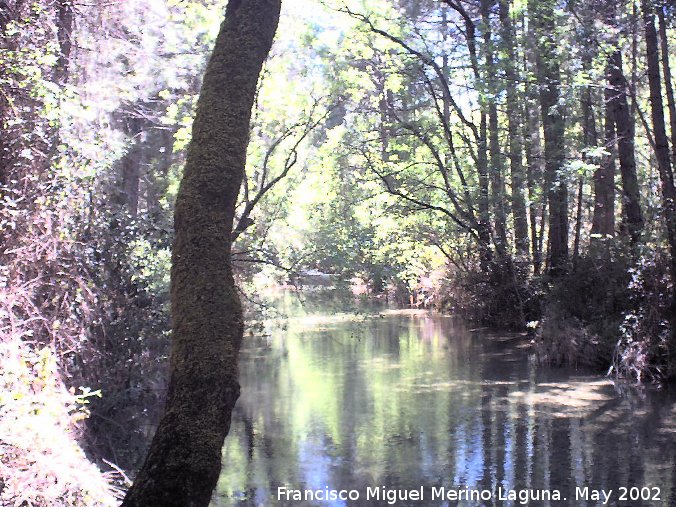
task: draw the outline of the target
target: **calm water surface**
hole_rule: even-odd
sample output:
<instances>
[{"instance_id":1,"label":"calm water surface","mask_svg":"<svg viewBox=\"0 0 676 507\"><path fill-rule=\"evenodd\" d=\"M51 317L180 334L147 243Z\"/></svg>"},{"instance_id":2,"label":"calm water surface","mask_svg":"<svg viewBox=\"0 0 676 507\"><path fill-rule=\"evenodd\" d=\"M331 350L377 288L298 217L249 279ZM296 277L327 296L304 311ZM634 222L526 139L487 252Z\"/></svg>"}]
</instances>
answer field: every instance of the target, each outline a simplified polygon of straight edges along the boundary
<instances>
[{"instance_id":1,"label":"calm water surface","mask_svg":"<svg viewBox=\"0 0 676 507\"><path fill-rule=\"evenodd\" d=\"M576 487L612 491L608 505L676 506L676 398L673 391L638 391L616 387L608 379L575 371L537 368L522 337L466 329L450 318L419 311L386 311L369 315L312 313L273 323L268 336L247 336L241 358L241 393L223 455L224 468L212 505L216 507L236 505L330 505L335 506L388 505L387 500L366 499L367 488L383 486L389 489L423 489L423 500L398 501L395 505L525 505L520 500L499 500L499 491L557 489L566 501L535 500L528 505L603 505L602 501L575 499ZM279 501L276 494L278 488L356 490L360 493L359 501ZM487 501L431 499L433 488L487 490L492 496ZM659 501L619 501L621 487L659 487Z\"/></svg>"}]
</instances>

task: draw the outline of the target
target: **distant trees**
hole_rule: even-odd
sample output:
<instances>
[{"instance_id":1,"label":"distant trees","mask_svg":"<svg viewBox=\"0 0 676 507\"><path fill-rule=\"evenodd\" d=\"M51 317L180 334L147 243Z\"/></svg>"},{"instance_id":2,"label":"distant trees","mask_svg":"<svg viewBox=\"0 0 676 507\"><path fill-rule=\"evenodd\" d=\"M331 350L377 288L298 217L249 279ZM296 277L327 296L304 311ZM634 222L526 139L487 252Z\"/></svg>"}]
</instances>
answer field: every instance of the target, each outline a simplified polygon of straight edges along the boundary
<instances>
[{"instance_id":1,"label":"distant trees","mask_svg":"<svg viewBox=\"0 0 676 507\"><path fill-rule=\"evenodd\" d=\"M435 216L448 222L445 241L434 240L447 255L471 250L491 296L501 294L521 310L515 314L537 316L542 310L533 283L544 270L549 287L565 285L588 269L587 254L605 252L608 262L643 263L640 245L658 244L658 258L673 259L673 174L665 112L674 110L667 41L673 28L662 13L657 31L653 11L664 12L661 4L645 0L640 7L644 30L638 32L637 7L628 2L531 2L447 0L439 4L423 2L412 8L405 0L397 3L408 15L394 22L391 15L368 6L360 12L343 8L358 24L354 30L371 39L372 62L352 61L353 70L382 62L372 88L380 106L377 118L355 101L353 109L362 119L359 127L370 132L356 154L407 211ZM651 189L641 186L650 176L649 160L655 161L661 192L660 214L656 216ZM643 109L648 103L653 122L648 126ZM509 308L509 303L494 301L491 308ZM643 43L647 51L644 61L637 52ZM628 299L614 306L630 309ZM618 279L615 283L627 290L627 281ZM657 305L664 311L664 300L644 304ZM646 69L648 80L637 77ZM343 86L350 88L347 72ZM377 151L374 139L381 141Z\"/></svg>"}]
</instances>

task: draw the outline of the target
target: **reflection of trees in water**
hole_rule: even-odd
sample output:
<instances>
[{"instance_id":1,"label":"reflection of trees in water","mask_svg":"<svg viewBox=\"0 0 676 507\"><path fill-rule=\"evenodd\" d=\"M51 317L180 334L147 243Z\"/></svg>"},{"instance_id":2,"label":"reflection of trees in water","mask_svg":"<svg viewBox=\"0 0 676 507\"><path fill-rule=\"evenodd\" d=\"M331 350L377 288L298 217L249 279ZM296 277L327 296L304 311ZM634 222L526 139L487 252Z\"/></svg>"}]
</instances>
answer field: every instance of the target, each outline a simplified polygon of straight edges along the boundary
<instances>
[{"instance_id":1,"label":"reflection of trees in water","mask_svg":"<svg viewBox=\"0 0 676 507\"><path fill-rule=\"evenodd\" d=\"M450 319L402 314L361 321L361 333L355 335L354 322L336 323L315 333L291 324L285 332L251 344L242 356L241 375L244 388L224 455L226 465L219 492L244 493L249 500L220 498L215 505L253 505L273 499L277 486L348 488L360 489L364 506L366 487L384 485L394 488L445 487L559 489L573 506L575 486L618 490L619 486L662 485L665 506L674 483L673 419L674 393L647 393L641 398L620 397L609 382L560 370L539 371L519 347L524 340L511 336L490 336L463 331ZM242 473L231 472L239 465Z\"/></svg>"}]
</instances>

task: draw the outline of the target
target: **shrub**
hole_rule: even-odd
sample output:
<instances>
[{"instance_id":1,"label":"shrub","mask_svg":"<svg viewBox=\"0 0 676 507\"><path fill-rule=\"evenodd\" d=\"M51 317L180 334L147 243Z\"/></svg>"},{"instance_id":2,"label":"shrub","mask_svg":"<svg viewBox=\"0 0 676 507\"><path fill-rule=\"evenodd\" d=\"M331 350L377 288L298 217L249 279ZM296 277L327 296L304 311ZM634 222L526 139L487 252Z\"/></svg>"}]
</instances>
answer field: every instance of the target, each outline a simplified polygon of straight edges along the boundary
<instances>
[{"instance_id":1,"label":"shrub","mask_svg":"<svg viewBox=\"0 0 676 507\"><path fill-rule=\"evenodd\" d=\"M86 404L91 393L84 389L78 394L67 391L60 379L54 350L50 347L33 348L16 336L9 337L5 333L0 340L0 503L4 505L43 506L103 507L116 505L121 491L114 487L111 474L104 474L86 458L76 439L79 420L87 417Z\"/></svg>"},{"instance_id":2,"label":"shrub","mask_svg":"<svg viewBox=\"0 0 676 507\"><path fill-rule=\"evenodd\" d=\"M518 330L525 330L527 322L539 319L543 294L542 287L539 280L530 276L527 267L522 267L510 261L492 263L487 272L456 272L443 289L446 295L442 302L442 308L453 311L470 320L501 329Z\"/></svg>"},{"instance_id":3,"label":"shrub","mask_svg":"<svg viewBox=\"0 0 676 507\"><path fill-rule=\"evenodd\" d=\"M598 335L592 333L579 318L567 316L559 305L549 304L537 328L534 343L534 348L539 361L546 364L555 366L570 365L575 366L606 367L610 359L608 348L602 346Z\"/></svg>"},{"instance_id":4,"label":"shrub","mask_svg":"<svg viewBox=\"0 0 676 507\"><path fill-rule=\"evenodd\" d=\"M630 271L630 279L628 290L631 306L624 314L624 318L619 328L621 334L614 351L612 368L616 375L641 382L658 382L676 378L676 352L673 339L673 331L669 318L672 307L671 296L673 292L666 261L662 257L650 255L641 257Z\"/></svg>"}]
</instances>

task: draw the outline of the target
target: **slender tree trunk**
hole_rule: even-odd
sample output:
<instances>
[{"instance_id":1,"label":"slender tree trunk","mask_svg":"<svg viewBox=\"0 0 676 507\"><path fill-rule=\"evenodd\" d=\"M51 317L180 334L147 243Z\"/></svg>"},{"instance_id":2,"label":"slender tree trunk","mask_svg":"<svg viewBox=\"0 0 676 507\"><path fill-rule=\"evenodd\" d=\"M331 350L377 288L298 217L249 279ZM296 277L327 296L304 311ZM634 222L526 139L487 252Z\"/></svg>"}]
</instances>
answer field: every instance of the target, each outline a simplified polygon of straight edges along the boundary
<instances>
[{"instance_id":1,"label":"slender tree trunk","mask_svg":"<svg viewBox=\"0 0 676 507\"><path fill-rule=\"evenodd\" d=\"M512 189L512 207L514 223L514 230L515 244L517 253L523 256L527 256L529 247L528 230L528 224L524 191L525 178L522 160L522 143L520 127L519 95L517 91L517 74L515 68L516 57L512 23L510 17L509 0L499 0L499 15L502 27L502 39L506 54L504 62L506 86L506 113L508 121L509 149L509 154Z\"/></svg>"},{"instance_id":2,"label":"slender tree trunk","mask_svg":"<svg viewBox=\"0 0 676 507\"><path fill-rule=\"evenodd\" d=\"M489 181L487 147L487 115L482 111L480 122L480 129L477 163L477 170L479 178L479 197L478 201L479 213L479 225L478 229L480 262L482 271L488 271L490 264L493 259L491 248L491 236L489 190Z\"/></svg>"},{"instance_id":3,"label":"slender tree trunk","mask_svg":"<svg viewBox=\"0 0 676 507\"><path fill-rule=\"evenodd\" d=\"M73 43L72 37L75 19L72 0L58 0L56 3L56 17L57 39L59 46L59 50L58 57L53 70L53 74L54 82L61 87L65 87L69 79L70 62ZM60 125L56 122L51 125L48 136L51 141L48 153L50 162L56 157L58 148L61 143L61 138ZM61 108L61 94L58 97L58 108Z\"/></svg>"},{"instance_id":4,"label":"slender tree trunk","mask_svg":"<svg viewBox=\"0 0 676 507\"><path fill-rule=\"evenodd\" d=\"M676 316L676 191L674 187L674 179L670 159L668 141L666 132L660 76L657 34L654 23L654 14L649 0L642 0L643 19L645 27L646 51L653 129L655 144L655 151L661 182L663 211L666 221L667 233L671 256L672 296L672 308ZM672 317L672 325L676 319L676 317ZM672 328L672 333L676 332Z\"/></svg>"},{"instance_id":5,"label":"slender tree trunk","mask_svg":"<svg viewBox=\"0 0 676 507\"><path fill-rule=\"evenodd\" d=\"M543 182L544 172L542 165L542 144L538 119L540 115L536 95L529 77L525 81L524 112L524 132L523 136L525 144L527 187L528 191L531 245L534 275L539 275L542 267L543 239L546 210L546 198L541 198L537 190L538 182ZM533 45L534 33L532 20L529 20L528 25L523 27L527 37L524 43L524 75L528 77L536 66ZM541 214L537 213L540 206ZM526 23L524 15L522 22ZM538 215L540 225L538 228Z\"/></svg>"},{"instance_id":6,"label":"slender tree trunk","mask_svg":"<svg viewBox=\"0 0 676 507\"><path fill-rule=\"evenodd\" d=\"M442 52L442 73L445 79L450 83L449 62L449 58L446 45L448 40L448 17L447 8L444 4L441 8L441 16L443 49ZM450 108L451 106L448 94L444 93L442 98L443 100L443 116L447 125L450 125Z\"/></svg>"},{"instance_id":7,"label":"slender tree trunk","mask_svg":"<svg viewBox=\"0 0 676 507\"><path fill-rule=\"evenodd\" d=\"M524 128L526 132L524 136L526 140L525 146L526 150L526 173L529 203L530 233L531 248L534 274L539 275L542 267L542 237L543 233L545 209L543 205L540 217L540 227L538 228L538 203L537 181L541 181L543 172L540 165L541 149L536 106L527 98L525 108L525 119ZM542 203L546 203L546 199L541 199Z\"/></svg>"},{"instance_id":8,"label":"slender tree trunk","mask_svg":"<svg viewBox=\"0 0 676 507\"><path fill-rule=\"evenodd\" d=\"M589 150L597 147L598 141L598 136L593 107L593 89L591 85L587 85L582 92L581 102L583 137L583 150L585 162L589 163L593 161L588 152ZM579 256L582 224L582 215L584 195L584 176L580 175L578 181L577 204L575 230L573 254L573 269L575 270L577 266L577 260ZM587 48L583 55L583 71L590 74L592 65L592 52L594 49L590 39L592 37L586 37L587 41Z\"/></svg>"},{"instance_id":9,"label":"slender tree trunk","mask_svg":"<svg viewBox=\"0 0 676 507\"><path fill-rule=\"evenodd\" d=\"M493 259L493 253L491 247L491 239L492 233L490 219L490 214L488 158L488 130L485 98L481 93L480 102L480 126L477 138L477 170L479 185L479 195L478 200L479 216L477 234L479 238L478 245L481 270L487 272ZM472 71L477 89L481 89L484 86L479 66L476 43L476 28L474 22L461 4L450 0L446 0L446 4L458 12L463 18L465 26L465 36L467 43Z\"/></svg>"},{"instance_id":10,"label":"slender tree trunk","mask_svg":"<svg viewBox=\"0 0 676 507\"><path fill-rule=\"evenodd\" d=\"M622 70L622 55L618 49L610 57L608 66L609 86L613 93L609 105L612 110L616 128L618 151L623 192L623 206L624 216L631 241L635 244L639 240L643 227L643 218L640 203L640 195L636 169L634 146L634 125L628 104L626 82Z\"/></svg>"},{"instance_id":11,"label":"slender tree trunk","mask_svg":"<svg viewBox=\"0 0 676 507\"><path fill-rule=\"evenodd\" d=\"M132 218L138 216L139 200L139 188L141 176L141 162L143 154L143 147L135 143L129 150L121 160L121 168L122 178L121 187L119 190L121 199L126 207L126 210Z\"/></svg>"},{"instance_id":12,"label":"slender tree trunk","mask_svg":"<svg viewBox=\"0 0 676 507\"><path fill-rule=\"evenodd\" d=\"M492 234L490 220L488 157L488 130L486 108L486 101L482 92L479 99L480 105L480 125L479 132L475 136L477 144L477 170L479 186L478 206L479 210L478 224L477 228L479 257L481 270L487 272L493 259L491 244L491 238ZM468 51L476 88L482 90L484 85L479 65L476 42L476 28L473 20L461 3L450 0L445 0L445 4L460 14L464 21L465 29L465 38L467 42Z\"/></svg>"},{"instance_id":13,"label":"slender tree trunk","mask_svg":"<svg viewBox=\"0 0 676 507\"><path fill-rule=\"evenodd\" d=\"M666 22L663 9L659 7L658 12L661 48L662 66L663 70L667 101L670 119L671 139L672 161L672 168L676 166L676 105L674 97L674 92L670 67L669 60L669 51L668 46Z\"/></svg>"},{"instance_id":14,"label":"slender tree trunk","mask_svg":"<svg viewBox=\"0 0 676 507\"><path fill-rule=\"evenodd\" d=\"M57 38L59 45L59 54L55 68L55 81L61 85L65 85L68 79L69 64L72 47L72 35L74 20L74 16L72 0L59 0L57 4L57 18L56 22L57 30Z\"/></svg>"},{"instance_id":15,"label":"slender tree trunk","mask_svg":"<svg viewBox=\"0 0 676 507\"><path fill-rule=\"evenodd\" d=\"M538 80L540 84L540 101L545 143L545 169L549 183L547 190L547 195L549 206L549 275L558 276L567 272L569 259L568 238L568 195L567 184L563 174L565 125L562 107L560 103L560 67L555 49L557 44L554 5L554 0L530 0L528 4L538 41L537 62Z\"/></svg>"},{"instance_id":16,"label":"slender tree trunk","mask_svg":"<svg viewBox=\"0 0 676 507\"><path fill-rule=\"evenodd\" d=\"M489 169L489 175L491 191L491 199L494 217L496 251L503 260L508 256L509 247L507 239L506 226L506 215L504 205L504 168L499 140L499 124L497 107L496 70L494 62L491 22L489 15L490 10L495 0L481 0L481 8L483 24L482 29L484 38L485 80L484 86L488 95L487 106L488 111L489 153L490 160Z\"/></svg>"},{"instance_id":17,"label":"slender tree trunk","mask_svg":"<svg viewBox=\"0 0 676 507\"><path fill-rule=\"evenodd\" d=\"M604 92L605 101L604 130L605 147L608 154L604 155L600 165L594 174L594 212L591 232L593 237L606 237L614 235L615 225L615 188L614 181L616 169L615 164L615 149L616 145L614 115L611 102L612 93L609 87L605 87Z\"/></svg>"},{"instance_id":18,"label":"slender tree trunk","mask_svg":"<svg viewBox=\"0 0 676 507\"><path fill-rule=\"evenodd\" d=\"M122 185L121 190L123 193L128 213L133 217L138 216L139 204L139 194L142 175L144 166L147 166L147 150L152 147L148 144L148 130L152 130L152 125L142 118L136 118L131 121L132 130L127 132L131 139L132 145L127 153L122 160Z\"/></svg>"},{"instance_id":19,"label":"slender tree trunk","mask_svg":"<svg viewBox=\"0 0 676 507\"><path fill-rule=\"evenodd\" d=\"M172 256L171 289L172 324L173 328L169 386L165 411L157 429L144 464L122 505L138 507L207 506L220 473L222 444L229 430L232 410L239 395L238 372L238 354L243 331L243 316L232 272L230 248L236 200L244 173L250 118L259 73L270 48L279 17L281 0L231 0L227 5L225 17L204 77L185 168L176 203L174 224L176 236Z\"/></svg>"},{"instance_id":20,"label":"slender tree trunk","mask_svg":"<svg viewBox=\"0 0 676 507\"><path fill-rule=\"evenodd\" d=\"M140 140L142 134L147 125L135 109L140 107L138 103L130 107L126 107L122 112L122 129L127 137L130 144L129 148L119 162L119 176L116 186L113 190L113 202L118 205L125 215L136 217L138 213L139 199L139 188L141 177L141 163L145 147ZM114 217L113 222L113 227L119 226L119 217Z\"/></svg>"},{"instance_id":21,"label":"slender tree trunk","mask_svg":"<svg viewBox=\"0 0 676 507\"><path fill-rule=\"evenodd\" d=\"M156 140L154 145L160 148L159 152L153 161L154 170L148 173L145 196L148 210L153 222L157 222L163 214L160 198L166 190L168 172L174 158L173 153L173 149L175 128L161 128L155 130L154 136Z\"/></svg>"},{"instance_id":22,"label":"slender tree trunk","mask_svg":"<svg viewBox=\"0 0 676 507\"><path fill-rule=\"evenodd\" d=\"M381 142L381 158L384 162L389 160L389 130L387 94L385 79L385 77L382 73L378 73L375 78L377 88L380 96L379 103L379 110L380 116L379 127L379 131Z\"/></svg>"},{"instance_id":23,"label":"slender tree trunk","mask_svg":"<svg viewBox=\"0 0 676 507\"><path fill-rule=\"evenodd\" d=\"M579 175L578 180L577 196L576 217L573 248L573 271L575 271L577 267L577 262L579 255L581 237L582 221L582 214L584 194L584 177Z\"/></svg>"}]
</instances>

